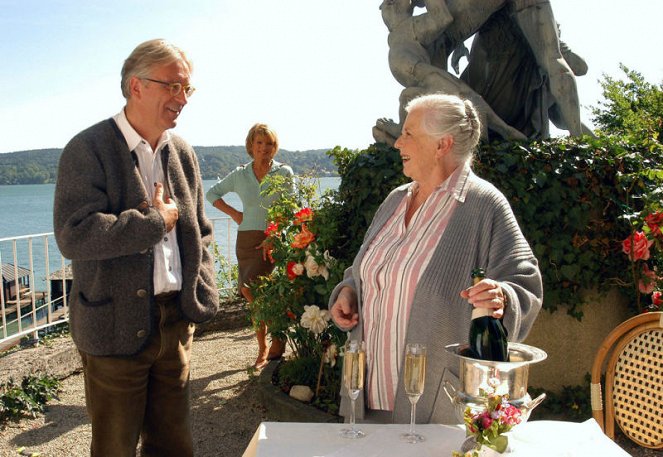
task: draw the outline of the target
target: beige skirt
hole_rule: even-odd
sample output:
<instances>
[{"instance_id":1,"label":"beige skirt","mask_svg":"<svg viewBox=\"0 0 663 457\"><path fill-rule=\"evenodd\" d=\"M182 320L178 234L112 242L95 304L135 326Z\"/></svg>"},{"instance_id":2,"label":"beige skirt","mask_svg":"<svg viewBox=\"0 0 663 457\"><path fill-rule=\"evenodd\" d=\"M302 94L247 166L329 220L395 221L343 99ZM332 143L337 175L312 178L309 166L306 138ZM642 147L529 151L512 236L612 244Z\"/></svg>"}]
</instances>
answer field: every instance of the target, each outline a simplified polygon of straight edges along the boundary
<instances>
[{"instance_id":1,"label":"beige skirt","mask_svg":"<svg viewBox=\"0 0 663 457\"><path fill-rule=\"evenodd\" d=\"M255 230L237 231L236 254L238 265L238 284L240 288L244 285L248 284L259 276L269 275L275 266L268 260L263 260L263 252L260 246L266 237L263 231Z\"/></svg>"}]
</instances>

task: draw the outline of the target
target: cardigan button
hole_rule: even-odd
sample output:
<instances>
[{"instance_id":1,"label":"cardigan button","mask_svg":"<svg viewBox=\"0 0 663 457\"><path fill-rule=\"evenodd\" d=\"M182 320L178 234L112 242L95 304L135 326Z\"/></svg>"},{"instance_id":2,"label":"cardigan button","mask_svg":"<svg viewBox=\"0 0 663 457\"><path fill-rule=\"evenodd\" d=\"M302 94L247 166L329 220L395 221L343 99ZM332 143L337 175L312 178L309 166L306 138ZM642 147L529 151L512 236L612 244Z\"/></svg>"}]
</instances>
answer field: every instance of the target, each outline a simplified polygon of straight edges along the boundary
<instances>
[{"instance_id":1,"label":"cardigan button","mask_svg":"<svg viewBox=\"0 0 663 457\"><path fill-rule=\"evenodd\" d=\"M138 297L143 298L147 297L147 291L144 289L139 289L136 293Z\"/></svg>"},{"instance_id":2,"label":"cardigan button","mask_svg":"<svg viewBox=\"0 0 663 457\"><path fill-rule=\"evenodd\" d=\"M136 335L139 338L143 338L145 337L147 333L146 330L142 329L138 331Z\"/></svg>"}]
</instances>

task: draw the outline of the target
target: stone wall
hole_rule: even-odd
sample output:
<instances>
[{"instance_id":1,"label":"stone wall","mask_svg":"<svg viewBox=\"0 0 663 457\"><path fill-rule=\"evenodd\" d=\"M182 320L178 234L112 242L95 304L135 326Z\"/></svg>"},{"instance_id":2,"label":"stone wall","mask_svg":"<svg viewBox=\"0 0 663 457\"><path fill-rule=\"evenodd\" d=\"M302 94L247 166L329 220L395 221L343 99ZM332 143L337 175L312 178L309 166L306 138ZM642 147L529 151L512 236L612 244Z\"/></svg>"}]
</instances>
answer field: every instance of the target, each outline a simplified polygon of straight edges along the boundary
<instances>
[{"instance_id":1,"label":"stone wall","mask_svg":"<svg viewBox=\"0 0 663 457\"><path fill-rule=\"evenodd\" d=\"M603 296L596 293L584 293L586 303L583 307L584 317L580 322L567 314L562 307L554 313L543 310L537 319L525 343L543 349L548 355L547 359L530 367L529 386L560 393L563 386L583 385L585 374L590 372L595 355L604 338L618 325L630 317L626 303L618 291L613 290Z\"/></svg>"}]
</instances>

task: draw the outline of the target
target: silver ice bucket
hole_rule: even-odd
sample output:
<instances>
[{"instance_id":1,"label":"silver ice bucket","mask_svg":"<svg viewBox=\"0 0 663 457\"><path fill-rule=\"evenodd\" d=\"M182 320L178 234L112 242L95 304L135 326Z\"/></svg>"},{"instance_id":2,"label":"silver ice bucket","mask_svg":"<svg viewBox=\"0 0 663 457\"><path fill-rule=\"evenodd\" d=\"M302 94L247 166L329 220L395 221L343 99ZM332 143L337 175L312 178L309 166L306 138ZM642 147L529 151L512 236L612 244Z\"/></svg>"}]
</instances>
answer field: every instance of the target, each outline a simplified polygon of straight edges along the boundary
<instances>
[{"instance_id":1,"label":"silver ice bucket","mask_svg":"<svg viewBox=\"0 0 663 457\"><path fill-rule=\"evenodd\" d=\"M491 390L500 395L508 395L508 402L520 409L523 416L523 421L527 419L532 410L545 399L545 393L532 400L527 391L529 365L539 362L545 359L547 355L544 351L535 347L519 343L508 343L509 362L498 362L475 359L468 356L468 345L454 344L446 346L445 350L458 358L460 366L459 371L460 386L456 389L449 381L445 381L444 390L454 406L458 419L462 422L465 409L469 407L478 411L483 410L486 399L481 395L480 390Z\"/></svg>"}]
</instances>

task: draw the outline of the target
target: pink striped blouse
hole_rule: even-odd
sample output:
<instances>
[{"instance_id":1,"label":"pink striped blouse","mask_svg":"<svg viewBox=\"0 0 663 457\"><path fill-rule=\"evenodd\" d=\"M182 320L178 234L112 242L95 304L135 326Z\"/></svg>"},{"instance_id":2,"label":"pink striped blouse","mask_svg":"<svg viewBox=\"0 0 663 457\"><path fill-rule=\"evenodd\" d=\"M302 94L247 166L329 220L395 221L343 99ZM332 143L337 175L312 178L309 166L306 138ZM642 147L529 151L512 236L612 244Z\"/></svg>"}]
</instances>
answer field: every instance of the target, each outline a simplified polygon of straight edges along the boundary
<instances>
[{"instance_id":1,"label":"pink striped blouse","mask_svg":"<svg viewBox=\"0 0 663 457\"><path fill-rule=\"evenodd\" d=\"M458 202L464 202L469 165L457 167L448 179L437 188L414 214L406 228L404 217L417 185L413 183L404 199L370 245L361 264L363 316L367 372L366 376L367 406L371 409L393 411L394 402L410 310L417 284L422 273L426 268Z\"/></svg>"}]
</instances>

